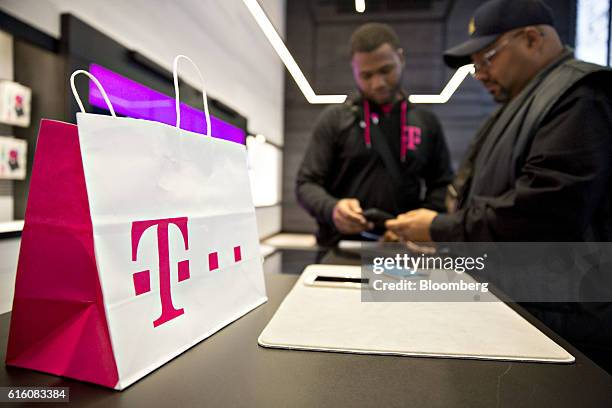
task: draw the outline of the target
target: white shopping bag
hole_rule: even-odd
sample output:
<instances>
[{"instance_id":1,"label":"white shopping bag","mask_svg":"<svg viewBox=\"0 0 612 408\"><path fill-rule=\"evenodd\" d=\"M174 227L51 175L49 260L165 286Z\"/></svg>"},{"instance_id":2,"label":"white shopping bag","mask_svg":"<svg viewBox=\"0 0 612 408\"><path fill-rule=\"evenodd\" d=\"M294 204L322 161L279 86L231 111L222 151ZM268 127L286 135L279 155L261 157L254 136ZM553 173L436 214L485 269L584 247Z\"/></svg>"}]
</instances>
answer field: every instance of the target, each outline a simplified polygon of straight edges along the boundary
<instances>
[{"instance_id":1,"label":"white shopping bag","mask_svg":"<svg viewBox=\"0 0 612 408\"><path fill-rule=\"evenodd\" d=\"M47 346L48 352L33 359L20 343L30 329L22 324L24 313L38 314L39 303L33 304L26 299L37 287L21 290L36 278L34 268L30 268L36 249L34 245L22 248L18 285L19 293L12 329L8 363L99 383L119 389L126 387L266 301L266 296L255 214L249 184L245 146L212 137L206 97L203 92L207 130L207 136L180 129L177 64L182 55L174 60L177 119L177 127L145 120L115 117L110 104L111 116L77 113L78 137L92 229L95 264L102 302L97 309L87 309L88 316L104 312L94 322L107 322L105 327L94 326L101 333L86 347L79 344L83 333L91 333L93 322L75 326L60 339ZM66 289L66 308L81 308L81 298ZM102 348L79 363L83 350ZM102 359L99 372L77 365L98 364L97 359ZM70 315L93 321L82 313L70 311ZM83 112L83 108L74 87L74 73L72 80L73 91ZM49 260L52 269L64 260ZM74 245L67 238L58 248ZM79 290L84 293L91 284L83 283ZM113 347L104 349L106 335ZM49 326L59 325L59 316ZM85 244L88 237L78 236ZM59 309L56 301L48 304ZM70 289L70 281L61 283Z\"/></svg>"},{"instance_id":2,"label":"white shopping bag","mask_svg":"<svg viewBox=\"0 0 612 408\"><path fill-rule=\"evenodd\" d=\"M119 377L118 388L123 388L266 301L256 221L249 183L245 146L210 137L211 124L205 93L204 100L208 136L181 130L178 87L176 85L177 127L149 121L81 113L76 116L93 228L96 257L111 339ZM178 56L174 64L174 80L177 85Z\"/></svg>"}]
</instances>

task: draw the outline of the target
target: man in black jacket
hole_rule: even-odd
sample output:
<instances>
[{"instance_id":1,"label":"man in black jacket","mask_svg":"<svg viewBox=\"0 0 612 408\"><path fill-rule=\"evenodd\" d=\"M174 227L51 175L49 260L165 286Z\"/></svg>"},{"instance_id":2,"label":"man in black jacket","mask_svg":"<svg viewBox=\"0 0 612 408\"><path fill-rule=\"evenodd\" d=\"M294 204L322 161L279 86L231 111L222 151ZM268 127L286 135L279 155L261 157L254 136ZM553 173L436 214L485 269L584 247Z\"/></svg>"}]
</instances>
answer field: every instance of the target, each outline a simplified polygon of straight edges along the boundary
<instances>
[{"instance_id":1,"label":"man in black jacket","mask_svg":"<svg viewBox=\"0 0 612 408\"><path fill-rule=\"evenodd\" d=\"M571 50L563 46L554 28L551 10L539 0L491 0L479 7L470 23L468 41L447 51L444 57L447 64L454 67L474 62L477 78L502 105L477 133L453 183L449 187L449 214L440 214L429 209L420 209L400 215L396 220L388 221L386 226L406 241L435 242L533 241L551 242L612 241L612 73L609 69L574 59ZM597 299L597 302L523 303L528 310L612 373L612 299ZM602 287L610 284L608 267L594 284ZM568 267L565 278L576 271ZM529 281L517 284L529 286Z\"/></svg>"},{"instance_id":2,"label":"man in black jacket","mask_svg":"<svg viewBox=\"0 0 612 408\"><path fill-rule=\"evenodd\" d=\"M374 226L363 217L363 210L375 208L395 216L409 210L421 207L443 211L446 187L453 178L448 151L441 127L435 115L410 105L401 89L401 81L404 64L404 56L397 36L389 26L370 22L357 29L351 37L351 48L353 75L361 95L344 104L329 107L321 115L315 127L314 134L297 175L296 190L298 201L319 223L317 238L319 245L334 245L342 238L359 239L360 235Z\"/></svg>"},{"instance_id":3,"label":"man in black jacket","mask_svg":"<svg viewBox=\"0 0 612 408\"><path fill-rule=\"evenodd\" d=\"M472 33L469 41L446 52L445 60L452 68L474 61L477 78L502 105L477 133L456 178L449 189L455 212L442 215L424 208L409 212L387 223L387 227L409 241L611 241L612 234L612 74L609 69L574 59L570 49L564 48L554 27L550 10L537 0L492 0L479 7L470 25Z\"/></svg>"}]
</instances>

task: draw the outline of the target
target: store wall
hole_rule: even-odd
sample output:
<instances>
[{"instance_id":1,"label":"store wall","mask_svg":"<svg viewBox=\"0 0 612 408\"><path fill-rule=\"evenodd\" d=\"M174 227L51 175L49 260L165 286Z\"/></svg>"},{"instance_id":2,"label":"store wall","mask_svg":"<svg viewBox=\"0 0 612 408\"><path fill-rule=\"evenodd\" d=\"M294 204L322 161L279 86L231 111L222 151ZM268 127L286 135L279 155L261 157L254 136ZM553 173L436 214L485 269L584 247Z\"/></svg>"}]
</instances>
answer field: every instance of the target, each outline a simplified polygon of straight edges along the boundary
<instances>
[{"instance_id":1,"label":"store wall","mask_svg":"<svg viewBox=\"0 0 612 408\"><path fill-rule=\"evenodd\" d=\"M406 67L403 79L403 86L410 94L439 94L454 72L443 65L442 56L443 50L466 39L468 23L475 9L485 1L478 0L430 0L428 8L407 12L397 12L375 15L366 13L362 15L354 12L341 15L334 10L341 0L306 0L302 1L287 1L287 45L316 92L323 94L352 94L355 88L350 68L349 39L352 32L364 22L376 21L388 23L397 31L406 56ZM305 151L310 140L314 122L325 106L308 104L294 82L287 79L285 91L285 138L283 164L283 230L290 232L313 232L316 226L313 220L298 204L295 198L295 177ZM454 165L457 166L476 130L495 106L490 96L478 82L469 76L448 104L440 105L422 105L437 114L443 126ZM575 0L546 0L555 13L558 29L564 41L570 45L574 43L575 9Z\"/></svg>"},{"instance_id":2,"label":"store wall","mask_svg":"<svg viewBox=\"0 0 612 408\"><path fill-rule=\"evenodd\" d=\"M0 31L0 79L10 80L14 80L13 71L13 38L10 34ZM0 222L9 221L13 219L13 208L14 204L13 197L13 180L0 180ZM0 123L0 136L13 136L13 127Z\"/></svg>"},{"instance_id":3,"label":"store wall","mask_svg":"<svg viewBox=\"0 0 612 408\"><path fill-rule=\"evenodd\" d=\"M14 133L16 137L27 141L28 145L27 158L27 167L26 180L14 180L14 219L24 219L35 151L38 134L38 125L43 118L64 118L64 112L65 100L68 96L64 88L64 83L49 78L62 78L65 74L65 67L64 60L60 55L15 38L14 47L15 81L24 84L31 88L33 92L30 123L30 127L14 127ZM31 61L36 61L35 65Z\"/></svg>"},{"instance_id":4,"label":"store wall","mask_svg":"<svg viewBox=\"0 0 612 408\"><path fill-rule=\"evenodd\" d=\"M190 56L203 71L208 92L249 119L249 130L262 134L277 145L283 145L284 68L280 60L241 0L220 1L210 0L183 0L179 1L155 0L109 0L105 1L87 0L3 0L0 4L0 9L52 36L58 38L60 34L60 13L70 13L129 48L137 51L166 69L171 70L173 57L180 53ZM281 35L285 32L285 0L265 0L260 3ZM258 210L261 225L280 225L281 208L277 206ZM181 70L181 76L193 86L200 88L199 80L194 70L186 65Z\"/></svg>"}]
</instances>

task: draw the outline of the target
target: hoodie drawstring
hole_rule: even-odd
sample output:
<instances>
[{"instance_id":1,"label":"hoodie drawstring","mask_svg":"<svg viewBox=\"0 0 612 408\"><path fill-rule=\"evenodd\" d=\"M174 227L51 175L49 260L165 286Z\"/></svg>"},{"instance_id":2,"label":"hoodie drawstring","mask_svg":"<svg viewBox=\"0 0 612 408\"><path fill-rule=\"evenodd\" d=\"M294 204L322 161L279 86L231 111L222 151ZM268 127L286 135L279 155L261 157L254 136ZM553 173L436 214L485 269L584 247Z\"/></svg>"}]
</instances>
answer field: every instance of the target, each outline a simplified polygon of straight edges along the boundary
<instances>
[{"instance_id":1,"label":"hoodie drawstring","mask_svg":"<svg viewBox=\"0 0 612 408\"><path fill-rule=\"evenodd\" d=\"M410 140L412 135L407 124L407 101L403 100L401 103L400 126L400 160L405 163L408 146L415 144ZM364 134L364 138L367 148L371 148L371 136L370 127L371 117L369 101L364 99L364 119L365 125Z\"/></svg>"}]
</instances>

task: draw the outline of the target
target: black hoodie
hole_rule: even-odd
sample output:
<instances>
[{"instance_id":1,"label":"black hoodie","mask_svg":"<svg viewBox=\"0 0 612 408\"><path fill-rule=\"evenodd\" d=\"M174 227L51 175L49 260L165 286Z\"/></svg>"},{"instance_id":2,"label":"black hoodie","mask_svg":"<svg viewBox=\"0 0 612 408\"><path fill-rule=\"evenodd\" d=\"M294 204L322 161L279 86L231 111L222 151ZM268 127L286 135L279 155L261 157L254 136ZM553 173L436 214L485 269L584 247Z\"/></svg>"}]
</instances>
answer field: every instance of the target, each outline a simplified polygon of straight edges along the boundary
<instances>
[{"instance_id":1,"label":"black hoodie","mask_svg":"<svg viewBox=\"0 0 612 408\"><path fill-rule=\"evenodd\" d=\"M403 100L384 107L368 102L366 106L363 100L359 99L340 105L334 105L327 108L318 119L310 142L297 176L296 191L298 201L317 220L319 227L317 238L320 245L333 245L343 237L336 229L332 220L333 208L341 198L357 198L363 209L376 208L394 215L422 207L443 212L446 187L453 177L448 150L442 129L435 115L404 102L407 112L405 123L411 132L406 138L405 148L402 150L401 116ZM399 174L394 178L378 150L371 146L381 142L387 143L388 161L393 160ZM370 124L366 123L364 111L370 109ZM370 131L371 142L366 135L368 126Z\"/></svg>"}]
</instances>

